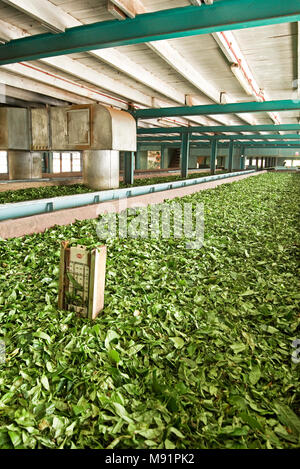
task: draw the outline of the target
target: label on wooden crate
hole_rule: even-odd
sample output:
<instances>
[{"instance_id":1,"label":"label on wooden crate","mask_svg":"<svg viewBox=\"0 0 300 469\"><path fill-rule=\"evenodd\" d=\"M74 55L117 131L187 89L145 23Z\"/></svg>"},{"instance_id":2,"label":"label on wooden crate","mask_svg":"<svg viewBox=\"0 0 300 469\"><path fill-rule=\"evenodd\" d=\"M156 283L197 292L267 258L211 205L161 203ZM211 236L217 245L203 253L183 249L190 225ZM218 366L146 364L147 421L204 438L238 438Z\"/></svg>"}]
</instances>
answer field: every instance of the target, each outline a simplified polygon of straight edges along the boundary
<instances>
[{"instance_id":1,"label":"label on wooden crate","mask_svg":"<svg viewBox=\"0 0 300 469\"><path fill-rule=\"evenodd\" d=\"M61 248L60 278L59 297L59 308L69 311L74 311L84 317L95 319L104 306L105 273L106 269L106 246L100 246L90 251L85 246L80 246L68 247L68 242L63 242Z\"/></svg>"}]
</instances>

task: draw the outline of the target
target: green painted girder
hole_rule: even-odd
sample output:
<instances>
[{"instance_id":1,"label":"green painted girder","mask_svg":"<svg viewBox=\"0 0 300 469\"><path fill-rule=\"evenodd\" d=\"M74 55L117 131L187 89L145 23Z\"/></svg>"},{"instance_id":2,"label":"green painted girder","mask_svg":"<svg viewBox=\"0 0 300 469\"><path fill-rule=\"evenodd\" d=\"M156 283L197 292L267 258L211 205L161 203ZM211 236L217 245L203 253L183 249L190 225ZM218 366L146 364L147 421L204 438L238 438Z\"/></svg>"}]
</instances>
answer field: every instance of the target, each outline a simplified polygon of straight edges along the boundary
<instances>
[{"instance_id":1,"label":"green painted girder","mask_svg":"<svg viewBox=\"0 0 300 469\"><path fill-rule=\"evenodd\" d=\"M134 152L125 152L124 159L124 180L125 184L133 185L134 181L134 159L135 157Z\"/></svg>"},{"instance_id":2,"label":"green painted girder","mask_svg":"<svg viewBox=\"0 0 300 469\"><path fill-rule=\"evenodd\" d=\"M290 143L285 145L283 144L273 144L269 143L271 144L249 144L245 145L245 148L282 148L289 149L294 148L299 149L300 147L300 143L298 144L292 144Z\"/></svg>"},{"instance_id":3,"label":"green painted girder","mask_svg":"<svg viewBox=\"0 0 300 469\"><path fill-rule=\"evenodd\" d=\"M242 144L235 141L235 147L239 148L243 146L246 148L273 148L296 149L300 149L300 143L295 145L295 142L285 142L285 144L279 143L278 144L274 143L245 143ZM166 148L172 147L180 148L180 142L176 143L170 142L145 142L139 144L139 149L142 147L146 147L151 148L152 146L165 145ZM203 142L191 142L190 146L200 148L210 148L211 145ZM218 142L218 148L230 148L230 142Z\"/></svg>"},{"instance_id":4,"label":"green painted girder","mask_svg":"<svg viewBox=\"0 0 300 469\"><path fill-rule=\"evenodd\" d=\"M288 141L268 142L270 141L264 142L266 141L258 142L239 142L243 144L242 145L246 146L253 145L257 145L262 147L268 145L274 145L293 146L299 146L300 144L300 139L299 141L291 140L286 140Z\"/></svg>"},{"instance_id":5,"label":"green painted girder","mask_svg":"<svg viewBox=\"0 0 300 469\"><path fill-rule=\"evenodd\" d=\"M168 136L164 135L166 136L156 136L150 137L152 136L146 137L138 137L138 142L143 142L152 141L152 142L165 140L163 141L181 141L183 137L179 136L173 136L175 135ZM207 141L209 141L213 138L209 136L199 136L191 135L190 138L192 140ZM187 136L187 133L183 134Z\"/></svg>"},{"instance_id":6,"label":"green painted girder","mask_svg":"<svg viewBox=\"0 0 300 469\"><path fill-rule=\"evenodd\" d=\"M233 114L259 112L285 111L294 110L300 110L300 99L294 99L292 100L280 100L260 102L255 101L253 102L233 103L227 104L214 104L206 105L188 106L176 107L158 108L140 109L133 112L133 115L138 119L147 119L167 117L189 116L208 115Z\"/></svg>"},{"instance_id":7,"label":"green painted girder","mask_svg":"<svg viewBox=\"0 0 300 469\"><path fill-rule=\"evenodd\" d=\"M212 141L211 145L210 164L210 171L212 175L215 174L217 157L218 143L219 143L217 139L214 138Z\"/></svg>"},{"instance_id":8,"label":"green painted girder","mask_svg":"<svg viewBox=\"0 0 300 469\"><path fill-rule=\"evenodd\" d=\"M300 131L300 124L285 124L275 125L272 124L268 125L244 125L222 126L203 126L181 127L166 127L144 128L138 128L137 133L142 135L151 134L159 134L182 133L211 132L215 133L230 132L245 132L268 131Z\"/></svg>"},{"instance_id":9,"label":"green painted girder","mask_svg":"<svg viewBox=\"0 0 300 469\"><path fill-rule=\"evenodd\" d=\"M271 139L278 140L290 140L294 139L299 141L300 143L300 135L298 134L288 134L284 135L274 134L257 134L255 135L227 135L222 136L220 135L216 137L217 139L222 140L267 140Z\"/></svg>"},{"instance_id":10,"label":"green painted girder","mask_svg":"<svg viewBox=\"0 0 300 469\"><path fill-rule=\"evenodd\" d=\"M230 172L232 171L233 161L233 155L234 145L234 141L230 141L229 146L229 156L228 167L228 171Z\"/></svg>"},{"instance_id":11,"label":"green painted girder","mask_svg":"<svg viewBox=\"0 0 300 469\"><path fill-rule=\"evenodd\" d=\"M68 29L64 32L56 34L49 33L37 35L26 38L15 40L0 46L0 65L48 57L92 50L153 41L174 38L213 33L219 31L232 30L290 22L296 22L300 20L300 0L263 0L258 1L250 0L227 0L208 5L184 7L138 15L134 18L122 21L116 20L100 22Z\"/></svg>"},{"instance_id":12,"label":"green painted girder","mask_svg":"<svg viewBox=\"0 0 300 469\"><path fill-rule=\"evenodd\" d=\"M190 138L190 134L184 134L182 135L181 148L181 177L186 178L187 178L188 174L189 158Z\"/></svg>"},{"instance_id":13,"label":"green painted girder","mask_svg":"<svg viewBox=\"0 0 300 469\"><path fill-rule=\"evenodd\" d=\"M273 134L269 134L261 135L263 134L249 135L242 135L236 134L238 135L220 135L215 137L205 136L190 135L190 140L203 141L209 141L215 138L219 140L250 140L248 141L257 140L267 140L271 139L278 140L299 140L300 143L300 134L289 134L283 135ZM151 141L153 142L158 141L174 141L181 140L181 136L175 136L173 135L169 136L165 135L161 136L138 137L138 142L142 142ZM187 133L182 134L186 135Z\"/></svg>"}]
</instances>

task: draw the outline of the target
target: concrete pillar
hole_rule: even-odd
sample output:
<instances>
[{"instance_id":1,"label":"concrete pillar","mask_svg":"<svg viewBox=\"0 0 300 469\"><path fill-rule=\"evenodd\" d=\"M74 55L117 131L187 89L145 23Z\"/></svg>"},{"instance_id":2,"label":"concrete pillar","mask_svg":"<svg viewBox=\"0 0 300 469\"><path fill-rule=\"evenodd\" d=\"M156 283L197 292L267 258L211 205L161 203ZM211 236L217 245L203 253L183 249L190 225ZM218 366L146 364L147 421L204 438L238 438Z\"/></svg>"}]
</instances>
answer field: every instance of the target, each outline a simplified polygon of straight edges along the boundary
<instances>
[{"instance_id":1,"label":"concrete pillar","mask_svg":"<svg viewBox=\"0 0 300 469\"><path fill-rule=\"evenodd\" d=\"M37 152L17 151L8 151L9 180L16 180L33 179L42 178L42 154Z\"/></svg>"},{"instance_id":2,"label":"concrete pillar","mask_svg":"<svg viewBox=\"0 0 300 469\"><path fill-rule=\"evenodd\" d=\"M119 151L111 150L87 150L83 152L83 184L84 184L93 189L97 190L119 188Z\"/></svg>"}]
</instances>

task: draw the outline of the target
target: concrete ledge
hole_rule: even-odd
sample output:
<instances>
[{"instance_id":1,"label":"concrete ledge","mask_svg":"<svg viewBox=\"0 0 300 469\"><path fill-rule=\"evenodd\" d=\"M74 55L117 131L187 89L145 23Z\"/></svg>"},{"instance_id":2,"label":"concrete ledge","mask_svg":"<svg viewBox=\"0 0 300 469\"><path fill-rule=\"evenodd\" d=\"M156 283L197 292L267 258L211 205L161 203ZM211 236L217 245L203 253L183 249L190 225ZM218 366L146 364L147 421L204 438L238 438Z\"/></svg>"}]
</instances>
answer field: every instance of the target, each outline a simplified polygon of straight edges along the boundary
<instances>
[{"instance_id":1,"label":"concrete ledge","mask_svg":"<svg viewBox=\"0 0 300 469\"><path fill-rule=\"evenodd\" d=\"M266 173L266 171L257 172L213 181L184 187L182 188L168 190L119 200L115 200L69 209L52 212L0 222L0 238L7 239L19 237L36 233L41 233L48 229L57 225L62 226L71 224L78 220L83 220L96 219L101 214L115 212L119 212L127 208L131 208L158 204L163 202L169 200L190 195L203 190L212 189L220 185L242 180L254 176Z\"/></svg>"}]
</instances>

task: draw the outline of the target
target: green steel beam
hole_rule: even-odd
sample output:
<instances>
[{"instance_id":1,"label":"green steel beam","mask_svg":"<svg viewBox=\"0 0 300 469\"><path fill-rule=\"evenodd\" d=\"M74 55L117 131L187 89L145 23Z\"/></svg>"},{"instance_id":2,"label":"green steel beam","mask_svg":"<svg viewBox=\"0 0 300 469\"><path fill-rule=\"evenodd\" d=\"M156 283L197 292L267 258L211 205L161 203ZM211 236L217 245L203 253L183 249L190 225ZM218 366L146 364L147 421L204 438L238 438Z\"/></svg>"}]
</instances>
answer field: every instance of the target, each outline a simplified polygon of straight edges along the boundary
<instances>
[{"instance_id":1,"label":"green steel beam","mask_svg":"<svg viewBox=\"0 0 300 469\"><path fill-rule=\"evenodd\" d=\"M195 6L177 8L138 15L134 19L129 18L123 21L113 20L75 27L58 34L47 33L15 40L0 46L0 65L11 63L92 50L166 39L213 33L219 31L232 30L290 22L296 22L300 20L300 0L290 0L285 2L281 0L265 0L261 1L245 0L227 0L208 5L204 5L200 8Z\"/></svg>"},{"instance_id":2,"label":"green steel beam","mask_svg":"<svg viewBox=\"0 0 300 469\"><path fill-rule=\"evenodd\" d=\"M175 136L171 135L173 136L152 136L138 137L138 142L145 142L149 141L153 142L165 140L163 141L180 141L182 140L182 136ZM209 142L212 138L213 137L207 136L197 136L191 135L190 138L192 140L206 141ZM297 137L300 138L300 135Z\"/></svg>"},{"instance_id":3,"label":"green steel beam","mask_svg":"<svg viewBox=\"0 0 300 469\"><path fill-rule=\"evenodd\" d=\"M161 145L161 156L160 169L164 169L165 165L166 157L166 151L167 149L165 145Z\"/></svg>"},{"instance_id":4,"label":"green steel beam","mask_svg":"<svg viewBox=\"0 0 300 469\"><path fill-rule=\"evenodd\" d=\"M231 142L230 140L229 147L229 154L228 171L230 172L232 171L233 159L234 143L233 139Z\"/></svg>"},{"instance_id":5,"label":"green steel beam","mask_svg":"<svg viewBox=\"0 0 300 469\"><path fill-rule=\"evenodd\" d=\"M188 134L182 134L181 147L181 177L186 178L187 178L188 174L189 159L190 139L190 135Z\"/></svg>"},{"instance_id":6,"label":"green steel beam","mask_svg":"<svg viewBox=\"0 0 300 469\"><path fill-rule=\"evenodd\" d=\"M295 147L299 148L300 144L300 140L299 143L295 141L286 141L284 142L243 142L243 145L249 147L257 146L262 148L270 146L289 148L290 147Z\"/></svg>"},{"instance_id":7,"label":"green steel beam","mask_svg":"<svg viewBox=\"0 0 300 469\"><path fill-rule=\"evenodd\" d=\"M253 143L243 142L243 146L246 148L275 148L296 149L300 149L300 143L298 144L292 141L290 141L283 143L274 143L270 142L268 143L263 143L255 142ZM146 142L142 143L139 143L139 148L144 147L150 148L153 146L159 146L160 143L166 146L166 148L170 147L174 148L180 148L180 142ZM191 140L190 145L191 147L204 148L210 148L210 143L200 142L198 143ZM232 141L228 142L218 142L218 148L229 148ZM236 147L240 148L242 146L240 142L234 141Z\"/></svg>"},{"instance_id":8,"label":"green steel beam","mask_svg":"<svg viewBox=\"0 0 300 469\"><path fill-rule=\"evenodd\" d=\"M124 171L124 180L125 184L132 185L133 185L134 181L134 159L135 157L134 152L125 152Z\"/></svg>"},{"instance_id":9,"label":"green steel beam","mask_svg":"<svg viewBox=\"0 0 300 469\"><path fill-rule=\"evenodd\" d=\"M220 135L216 137L220 140L267 140L271 139L278 140L291 140L295 139L300 141L300 135L298 134L287 134L283 135L275 134L257 134L255 135Z\"/></svg>"},{"instance_id":10,"label":"green steel beam","mask_svg":"<svg viewBox=\"0 0 300 469\"><path fill-rule=\"evenodd\" d=\"M240 169L243 170L245 169L246 158L245 155L245 146L243 145L241 149L240 162Z\"/></svg>"},{"instance_id":11,"label":"green steel beam","mask_svg":"<svg viewBox=\"0 0 300 469\"><path fill-rule=\"evenodd\" d=\"M181 127L172 127L138 128L136 133L145 135L148 134L160 134L181 133L186 132L190 133L203 132L212 132L216 133L229 132L245 132L268 131L272 131L276 132L283 131L300 131L300 124L283 124L279 125L271 124L269 125L244 125L222 126L203 126Z\"/></svg>"},{"instance_id":12,"label":"green steel beam","mask_svg":"<svg viewBox=\"0 0 300 469\"><path fill-rule=\"evenodd\" d=\"M212 175L214 175L216 170L216 163L217 157L218 143L217 139L213 139L211 143L211 147L210 164L210 171Z\"/></svg>"},{"instance_id":13,"label":"green steel beam","mask_svg":"<svg viewBox=\"0 0 300 469\"><path fill-rule=\"evenodd\" d=\"M250 140L248 141L257 140L271 140L269 139L278 140L299 140L300 143L300 134L288 134L284 135L274 134L269 134L261 135L263 134L247 135L220 135L215 137L209 136L200 136L188 134L191 140L200 141L209 141L213 138L217 138L219 140ZM173 135L169 136L166 135L162 136L156 136L138 137L138 142L145 142L149 141L153 142L162 141L174 141L181 140L181 136L175 136Z\"/></svg>"},{"instance_id":14,"label":"green steel beam","mask_svg":"<svg viewBox=\"0 0 300 469\"><path fill-rule=\"evenodd\" d=\"M139 148L138 146L137 151L135 155L135 169L138 170L140 169L140 161Z\"/></svg>"},{"instance_id":15,"label":"green steel beam","mask_svg":"<svg viewBox=\"0 0 300 469\"><path fill-rule=\"evenodd\" d=\"M236 114L242 113L265 112L279 111L300 110L300 99L295 99L293 100L282 100L259 102L256 101L250 102L223 104L214 104L206 105L188 106L176 107L158 108L140 109L133 112L134 116L138 119L147 119L167 117L189 116L202 115Z\"/></svg>"}]
</instances>

